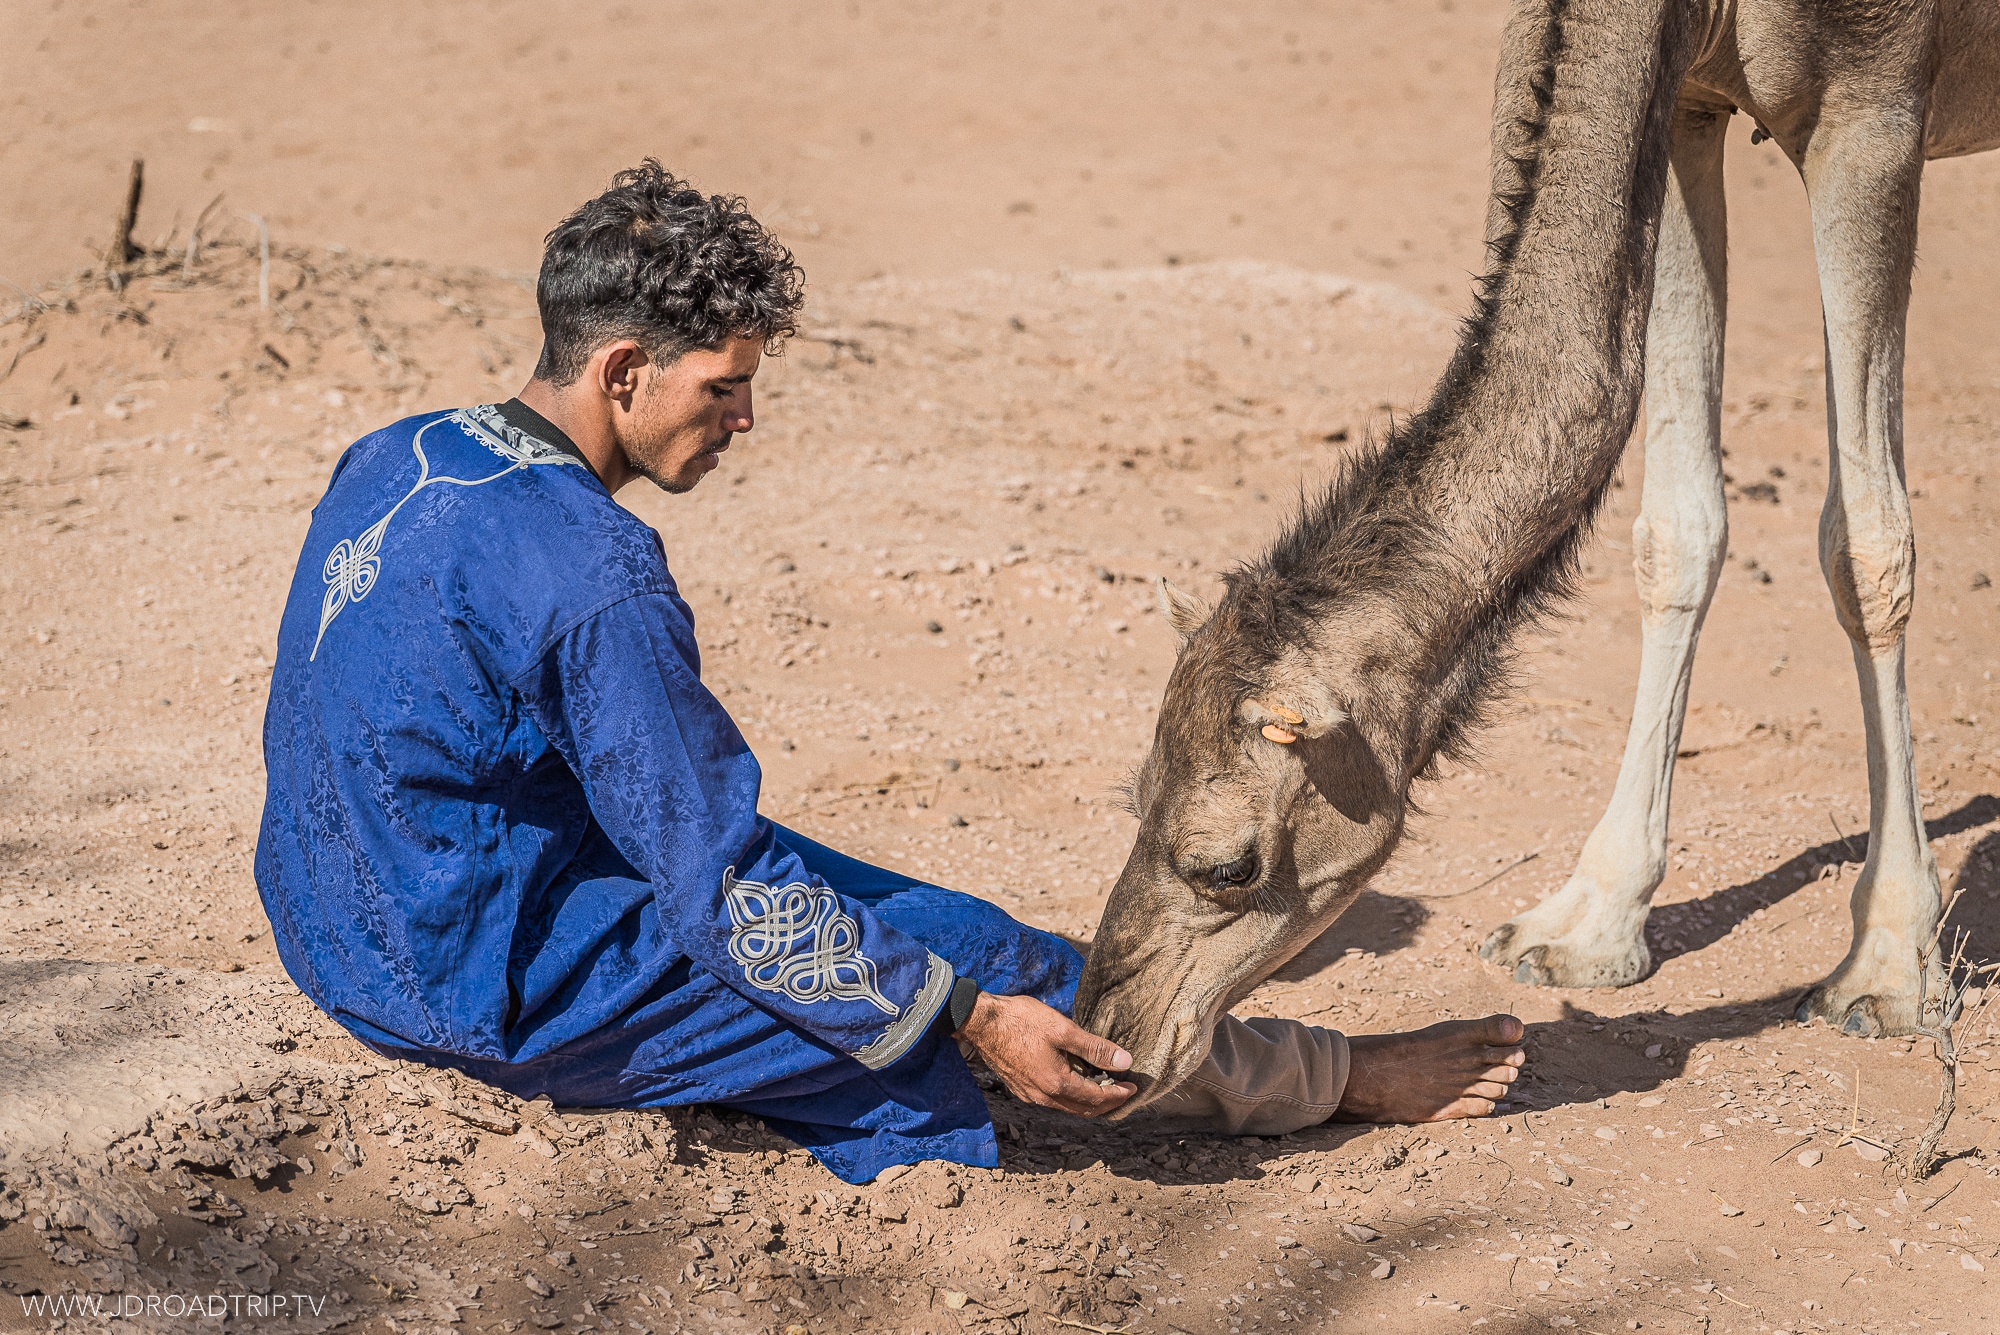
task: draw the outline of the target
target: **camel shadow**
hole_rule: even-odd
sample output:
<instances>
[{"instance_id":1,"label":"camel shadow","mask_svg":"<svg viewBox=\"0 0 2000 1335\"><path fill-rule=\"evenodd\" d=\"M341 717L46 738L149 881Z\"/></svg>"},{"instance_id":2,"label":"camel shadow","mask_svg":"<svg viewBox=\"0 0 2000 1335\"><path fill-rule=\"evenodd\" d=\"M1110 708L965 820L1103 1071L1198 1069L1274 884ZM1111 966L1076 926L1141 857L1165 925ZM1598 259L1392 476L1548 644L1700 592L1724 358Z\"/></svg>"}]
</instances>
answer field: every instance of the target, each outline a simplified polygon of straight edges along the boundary
<instances>
[{"instance_id":1,"label":"camel shadow","mask_svg":"<svg viewBox=\"0 0 2000 1335\"><path fill-rule=\"evenodd\" d=\"M1758 1037L1791 1020L1804 989L1787 989L1751 999L1722 1003L1679 1014L1662 1011L1620 1015L1599 1014L1565 1000L1561 1019L1527 1025L1528 1065L1509 1102L1533 1112L1620 1094L1645 1094L1687 1074L1688 1054L1701 1043ZM1966 933L1965 959L1980 964L2000 957L2000 830L1982 837L1944 887L1952 910L1946 922L1945 939L1949 943L1957 930ZM1929 826L1931 838L1978 826L2000 814L2000 800L1984 795Z\"/></svg>"},{"instance_id":2,"label":"camel shadow","mask_svg":"<svg viewBox=\"0 0 2000 1335\"><path fill-rule=\"evenodd\" d=\"M1416 900L1365 890L1328 929L1270 976L1269 982L1305 982L1353 951L1385 955L1411 945L1433 911Z\"/></svg>"},{"instance_id":3,"label":"camel shadow","mask_svg":"<svg viewBox=\"0 0 2000 1335\"><path fill-rule=\"evenodd\" d=\"M1870 832L1859 831L1807 848L1758 877L1693 900L1653 907L1646 921L1647 944L1656 967L1668 960L1720 942L1754 913L1780 903L1818 878L1826 867L1864 862ZM1982 794L1969 799L1956 809L1926 824L1926 838L1936 840L2000 820L2000 796ZM2000 841L2000 836L1989 836L1966 862L1969 869L1982 862L1981 850L1987 850L1985 877L1992 880L1992 864L2000 858L1988 848ZM1967 901L1979 897L1968 892Z\"/></svg>"}]
</instances>

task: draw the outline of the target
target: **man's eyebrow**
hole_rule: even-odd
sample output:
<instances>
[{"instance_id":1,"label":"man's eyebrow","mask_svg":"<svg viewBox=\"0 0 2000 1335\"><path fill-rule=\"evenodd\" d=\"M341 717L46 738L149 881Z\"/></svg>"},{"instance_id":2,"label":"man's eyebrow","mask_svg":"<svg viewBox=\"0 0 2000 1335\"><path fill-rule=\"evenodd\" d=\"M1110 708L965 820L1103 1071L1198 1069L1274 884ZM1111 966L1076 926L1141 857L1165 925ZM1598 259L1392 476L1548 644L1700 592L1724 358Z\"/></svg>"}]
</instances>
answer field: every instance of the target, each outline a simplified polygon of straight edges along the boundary
<instances>
[{"instance_id":1,"label":"man's eyebrow","mask_svg":"<svg viewBox=\"0 0 2000 1335\"><path fill-rule=\"evenodd\" d=\"M733 376L712 378L710 384L740 384L749 382L754 377L754 373L745 373Z\"/></svg>"}]
</instances>

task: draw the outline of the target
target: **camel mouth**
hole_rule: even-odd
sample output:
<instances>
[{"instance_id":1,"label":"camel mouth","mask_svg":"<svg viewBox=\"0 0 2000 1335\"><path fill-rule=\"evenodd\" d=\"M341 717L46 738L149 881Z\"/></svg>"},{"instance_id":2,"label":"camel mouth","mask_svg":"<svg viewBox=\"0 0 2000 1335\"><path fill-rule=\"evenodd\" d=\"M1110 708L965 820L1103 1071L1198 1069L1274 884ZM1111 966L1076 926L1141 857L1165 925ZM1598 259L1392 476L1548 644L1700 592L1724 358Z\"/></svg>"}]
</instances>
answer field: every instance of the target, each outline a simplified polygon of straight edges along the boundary
<instances>
[{"instance_id":1,"label":"camel mouth","mask_svg":"<svg viewBox=\"0 0 2000 1335\"><path fill-rule=\"evenodd\" d=\"M1123 1120L1171 1092L1195 1073L1207 1058L1210 1036L1222 998L1219 992L1185 1004L1176 995L1158 1013L1162 1018L1151 1041L1144 1044L1113 1037L1134 1056L1132 1069L1114 1074L1115 1079L1136 1085L1137 1092L1109 1116L1110 1120Z\"/></svg>"}]
</instances>

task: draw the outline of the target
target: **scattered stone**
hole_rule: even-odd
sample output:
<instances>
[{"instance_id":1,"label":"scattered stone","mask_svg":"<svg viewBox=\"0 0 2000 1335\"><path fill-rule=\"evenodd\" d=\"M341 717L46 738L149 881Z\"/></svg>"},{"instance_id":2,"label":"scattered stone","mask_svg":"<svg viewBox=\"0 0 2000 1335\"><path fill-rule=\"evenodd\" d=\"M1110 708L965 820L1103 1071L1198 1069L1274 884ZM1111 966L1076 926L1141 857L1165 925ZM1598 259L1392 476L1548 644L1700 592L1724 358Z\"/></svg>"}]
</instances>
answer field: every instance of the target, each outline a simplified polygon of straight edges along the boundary
<instances>
[{"instance_id":1,"label":"scattered stone","mask_svg":"<svg viewBox=\"0 0 2000 1335\"><path fill-rule=\"evenodd\" d=\"M1298 1246L1298 1239L1292 1236L1280 1234L1275 1237L1274 1241L1280 1249L1288 1249Z\"/></svg>"},{"instance_id":2,"label":"scattered stone","mask_svg":"<svg viewBox=\"0 0 2000 1335\"><path fill-rule=\"evenodd\" d=\"M1883 1147L1864 1141L1856 1140L1853 1144L1856 1154L1865 1161L1872 1162L1881 1162L1888 1157L1889 1151Z\"/></svg>"},{"instance_id":3,"label":"scattered stone","mask_svg":"<svg viewBox=\"0 0 2000 1335\"><path fill-rule=\"evenodd\" d=\"M1960 1252L1960 1263L1962 1268L1971 1271L1984 1272L1985 1268L1982 1263L1969 1253Z\"/></svg>"},{"instance_id":4,"label":"scattered stone","mask_svg":"<svg viewBox=\"0 0 2000 1335\"><path fill-rule=\"evenodd\" d=\"M941 1296L945 1306L949 1309L956 1310L964 1308L968 1300L968 1295L964 1292L946 1289L941 1291Z\"/></svg>"},{"instance_id":5,"label":"scattered stone","mask_svg":"<svg viewBox=\"0 0 2000 1335\"><path fill-rule=\"evenodd\" d=\"M530 1271L523 1279L524 1286L537 1296L545 1299L553 1296L554 1289L546 1282Z\"/></svg>"},{"instance_id":6,"label":"scattered stone","mask_svg":"<svg viewBox=\"0 0 2000 1335\"><path fill-rule=\"evenodd\" d=\"M1073 1234L1079 1234L1085 1231L1088 1226L1087 1220L1080 1214L1072 1214L1068 1221L1068 1231Z\"/></svg>"},{"instance_id":7,"label":"scattered stone","mask_svg":"<svg viewBox=\"0 0 2000 1335\"><path fill-rule=\"evenodd\" d=\"M1593 1133L1596 1138L1609 1142L1617 1140L1619 1132L1611 1127L1598 1127Z\"/></svg>"},{"instance_id":8,"label":"scattered stone","mask_svg":"<svg viewBox=\"0 0 2000 1335\"><path fill-rule=\"evenodd\" d=\"M1613 1230L1620 1231L1625 1231L1630 1229L1634 1226L1630 1221L1622 1220L1611 1221L1610 1226Z\"/></svg>"},{"instance_id":9,"label":"scattered stone","mask_svg":"<svg viewBox=\"0 0 2000 1335\"><path fill-rule=\"evenodd\" d=\"M877 1185L886 1186L909 1173L911 1167L906 1164L895 1164L882 1169L875 1179Z\"/></svg>"},{"instance_id":10,"label":"scattered stone","mask_svg":"<svg viewBox=\"0 0 2000 1335\"><path fill-rule=\"evenodd\" d=\"M1844 1217L1845 1223L1850 1230L1857 1232L1866 1231L1866 1225L1859 1220L1851 1213L1847 1213Z\"/></svg>"},{"instance_id":11,"label":"scattered stone","mask_svg":"<svg viewBox=\"0 0 2000 1335\"><path fill-rule=\"evenodd\" d=\"M1727 1203L1723 1203L1719 1208L1722 1215L1726 1217L1737 1217L1744 1214L1743 1208Z\"/></svg>"},{"instance_id":12,"label":"scattered stone","mask_svg":"<svg viewBox=\"0 0 2000 1335\"><path fill-rule=\"evenodd\" d=\"M1658 1059L1664 1051L1664 1044L1654 1043L1647 1046L1644 1050L1644 1055L1650 1059ZM1642 1106L1656 1106L1656 1104L1649 1104L1642 1102Z\"/></svg>"},{"instance_id":13,"label":"scattered stone","mask_svg":"<svg viewBox=\"0 0 2000 1335\"><path fill-rule=\"evenodd\" d=\"M1370 1270L1370 1277L1377 1280L1386 1280L1394 1274L1394 1266L1389 1260L1381 1260Z\"/></svg>"},{"instance_id":14,"label":"scattered stone","mask_svg":"<svg viewBox=\"0 0 2000 1335\"><path fill-rule=\"evenodd\" d=\"M1638 1106L1642 1108L1650 1108L1662 1106L1666 1101L1663 1096L1655 1095L1650 1095L1638 1101Z\"/></svg>"},{"instance_id":15,"label":"scattered stone","mask_svg":"<svg viewBox=\"0 0 2000 1335\"><path fill-rule=\"evenodd\" d=\"M1551 1164L1548 1170L1548 1176L1550 1180L1561 1186L1568 1186L1572 1184L1573 1180L1572 1176L1561 1167Z\"/></svg>"},{"instance_id":16,"label":"scattered stone","mask_svg":"<svg viewBox=\"0 0 2000 1335\"><path fill-rule=\"evenodd\" d=\"M1351 1222L1341 1223L1341 1231L1354 1242L1365 1244L1377 1240L1381 1236L1379 1232L1365 1225Z\"/></svg>"},{"instance_id":17,"label":"scattered stone","mask_svg":"<svg viewBox=\"0 0 2000 1335\"><path fill-rule=\"evenodd\" d=\"M481 1129L504 1135L513 1135L519 1127L518 1119L488 1104L470 1101L452 1101L441 1105L451 1115Z\"/></svg>"},{"instance_id":18,"label":"scattered stone","mask_svg":"<svg viewBox=\"0 0 2000 1335\"><path fill-rule=\"evenodd\" d=\"M1824 1155L1819 1149L1808 1149L1801 1152L1797 1157L1797 1163L1802 1167L1811 1168L1816 1166L1823 1161Z\"/></svg>"}]
</instances>

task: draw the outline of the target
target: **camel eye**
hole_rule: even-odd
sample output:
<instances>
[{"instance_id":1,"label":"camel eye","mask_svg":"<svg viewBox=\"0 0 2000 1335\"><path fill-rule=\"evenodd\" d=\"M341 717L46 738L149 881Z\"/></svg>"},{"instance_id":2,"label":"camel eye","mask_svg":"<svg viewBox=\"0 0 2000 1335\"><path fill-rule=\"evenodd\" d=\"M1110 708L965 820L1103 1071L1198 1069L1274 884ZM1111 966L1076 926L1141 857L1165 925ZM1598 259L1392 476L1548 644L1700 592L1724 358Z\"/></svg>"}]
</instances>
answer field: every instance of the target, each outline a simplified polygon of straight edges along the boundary
<instances>
[{"instance_id":1,"label":"camel eye","mask_svg":"<svg viewBox=\"0 0 2000 1335\"><path fill-rule=\"evenodd\" d=\"M1235 860L1218 866L1211 873L1212 882L1218 888L1240 886L1252 880L1257 872L1257 862L1254 854L1247 854Z\"/></svg>"}]
</instances>

